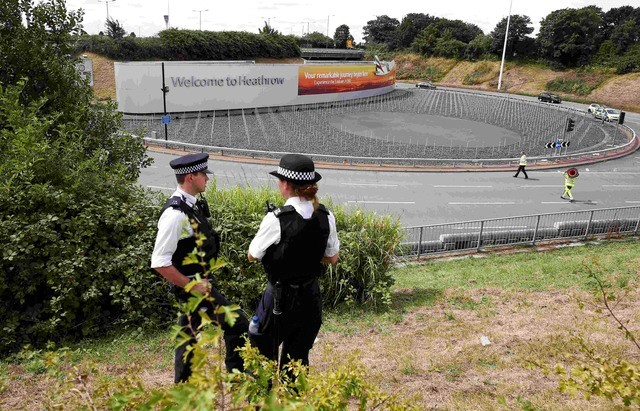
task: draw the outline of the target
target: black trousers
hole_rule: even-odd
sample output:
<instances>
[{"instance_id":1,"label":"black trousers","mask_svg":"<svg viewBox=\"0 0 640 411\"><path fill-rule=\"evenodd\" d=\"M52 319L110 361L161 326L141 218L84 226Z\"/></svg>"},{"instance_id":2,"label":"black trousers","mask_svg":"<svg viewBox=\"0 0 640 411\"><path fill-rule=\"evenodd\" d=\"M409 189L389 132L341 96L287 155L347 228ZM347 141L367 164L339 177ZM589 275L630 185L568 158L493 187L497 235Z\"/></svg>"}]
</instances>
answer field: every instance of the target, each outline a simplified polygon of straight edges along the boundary
<instances>
[{"instance_id":1,"label":"black trousers","mask_svg":"<svg viewBox=\"0 0 640 411\"><path fill-rule=\"evenodd\" d=\"M272 360L276 360L278 347L282 345L280 360L281 368L292 360L301 360L303 365L309 365L309 353L318 334L322 321L322 298L320 290L319 281L316 279L308 283L300 286L282 285L282 315L272 315L272 322L268 329L261 335L250 335L251 343L258 348L261 354Z\"/></svg>"},{"instance_id":2,"label":"black trousers","mask_svg":"<svg viewBox=\"0 0 640 411\"><path fill-rule=\"evenodd\" d=\"M524 165L520 165L514 177L517 177L521 171L524 173L525 178L528 178L528 176L525 170L525 166Z\"/></svg>"},{"instance_id":3,"label":"black trousers","mask_svg":"<svg viewBox=\"0 0 640 411\"><path fill-rule=\"evenodd\" d=\"M233 368L244 372L244 363L239 353L236 349L244 345L243 335L247 333L249 322L245 313L241 310L237 311L239 315L233 327L226 322L223 314L213 314L216 307L220 305L230 305L231 303L221 292L212 287L211 292L215 305L207 301L203 301L195 312L191 316L191 327L189 327L189 319L187 315L180 315L178 322L184 332L191 336L192 338L180 346L176 348L174 362L175 376L174 383L186 382L191 375L192 371L190 362L192 354L188 354L186 359L183 357L188 346L194 344L196 340L192 330L196 330L202 321L198 312L201 308L206 309L208 315L220 324L223 331L226 351L225 360L226 369L230 372Z\"/></svg>"}]
</instances>

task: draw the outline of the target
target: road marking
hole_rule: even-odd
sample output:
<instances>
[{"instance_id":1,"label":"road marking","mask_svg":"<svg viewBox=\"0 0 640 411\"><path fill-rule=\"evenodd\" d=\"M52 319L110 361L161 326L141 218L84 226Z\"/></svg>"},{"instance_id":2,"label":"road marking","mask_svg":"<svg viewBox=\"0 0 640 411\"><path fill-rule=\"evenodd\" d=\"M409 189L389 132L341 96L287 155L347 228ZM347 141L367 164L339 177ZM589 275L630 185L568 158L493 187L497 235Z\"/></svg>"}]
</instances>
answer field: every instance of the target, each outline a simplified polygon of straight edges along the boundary
<instances>
[{"instance_id":1,"label":"road marking","mask_svg":"<svg viewBox=\"0 0 640 411\"><path fill-rule=\"evenodd\" d=\"M640 187L640 185L602 185L602 187Z\"/></svg>"},{"instance_id":2,"label":"road marking","mask_svg":"<svg viewBox=\"0 0 640 411\"><path fill-rule=\"evenodd\" d=\"M383 201L371 201L361 200L363 201L357 200L352 200L345 202L348 203L353 203L372 204L415 204L415 202L403 202Z\"/></svg>"},{"instance_id":3,"label":"road marking","mask_svg":"<svg viewBox=\"0 0 640 411\"><path fill-rule=\"evenodd\" d=\"M570 201L558 201L554 202L541 202L541 204L561 204L569 202Z\"/></svg>"},{"instance_id":4,"label":"road marking","mask_svg":"<svg viewBox=\"0 0 640 411\"><path fill-rule=\"evenodd\" d=\"M512 205L516 203L514 202L450 202L447 204L452 205Z\"/></svg>"},{"instance_id":5,"label":"road marking","mask_svg":"<svg viewBox=\"0 0 640 411\"><path fill-rule=\"evenodd\" d=\"M462 185L433 185L434 188L490 188L494 187L490 185L484 186L480 185L482 186L474 185L476 186Z\"/></svg>"},{"instance_id":6,"label":"road marking","mask_svg":"<svg viewBox=\"0 0 640 411\"><path fill-rule=\"evenodd\" d=\"M399 185L395 184L389 184L369 183L340 183L341 185L352 186L368 186L387 187L396 187Z\"/></svg>"},{"instance_id":7,"label":"road marking","mask_svg":"<svg viewBox=\"0 0 640 411\"><path fill-rule=\"evenodd\" d=\"M488 227L486 226L482 227L485 230L497 229L518 228L526 228L530 226L525 225L523 226L504 226ZM456 227L453 229L459 230L476 229L480 229L481 227L479 226L468 226L470 227L464 226L466 227Z\"/></svg>"},{"instance_id":8,"label":"road marking","mask_svg":"<svg viewBox=\"0 0 640 411\"><path fill-rule=\"evenodd\" d=\"M522 185L521 188L552 188L563 187L562 185Z\"/></svg>"},{"instance_id":9,"label":"road marking","mask_svg":"<svg viewBox=\"0 0 640 411\"><path fill-rule=\"evenodd\" d=\"M175 191L175 188L173 188L158 186L149 185L146 187L154 189L168 190Z\"/></svg>"},{"instance_id":10,"label":"road marking","mask_svg":"<svg viewBox=\"0 0 640 411\"><path fill-rule=\"evenodd\" d=\"M634 204L640 204L640 201L625 201L625 203Z\"/></svg>"}]
</instances>

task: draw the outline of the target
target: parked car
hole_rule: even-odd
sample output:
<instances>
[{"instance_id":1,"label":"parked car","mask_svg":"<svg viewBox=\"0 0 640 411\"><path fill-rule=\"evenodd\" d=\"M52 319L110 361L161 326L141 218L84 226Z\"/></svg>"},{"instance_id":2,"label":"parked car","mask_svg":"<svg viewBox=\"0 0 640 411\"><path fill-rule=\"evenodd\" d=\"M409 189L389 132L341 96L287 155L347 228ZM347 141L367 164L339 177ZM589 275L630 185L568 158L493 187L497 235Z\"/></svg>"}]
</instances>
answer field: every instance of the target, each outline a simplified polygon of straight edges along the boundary
<instances>
[{"instance_id":1,"label":"parked car","mask_svg":"<svg viewBox=\"0 0 640 411\"><path fill-rule=\"evenodd\" d=\"M420 82L416 84L417 89L418 88L427 89L436 89L436 86L434 85L430 82Z\"/></svg>"},{"instance_id":2,"label":"parked car","mask_svg":"<svg viewBox=\"0 0 640 411\"><path fill-rule=\"evenodd\" d=\"M620 112L619 110L611 108L601 108L597 110L596 109L595 116L597 118L605 121L612 122L610 121L615 121L617 122L619 120Z\"/></svg>"},{"instance_id":3,"label":"parked car","mask_svg":"<svg viewBox=\"0 0 640 411\"><path fill-rule=\"evenodd\" d=\"M587 112L595 115L596 110L604 107L598 104L594 103L593 103L588 107Z\"/></svg>"},{"instance_id":4,"label":"parked car","mask_svg":"<svg viewBox=\"0 0 640 411\"><path fill-rule=\"evenodd\" d=\"M538 100L544 102L557 103L557 104L561 103L561 101L560 97L554 94L546 92L539 93Z\"/></svg>"}]
</instances>

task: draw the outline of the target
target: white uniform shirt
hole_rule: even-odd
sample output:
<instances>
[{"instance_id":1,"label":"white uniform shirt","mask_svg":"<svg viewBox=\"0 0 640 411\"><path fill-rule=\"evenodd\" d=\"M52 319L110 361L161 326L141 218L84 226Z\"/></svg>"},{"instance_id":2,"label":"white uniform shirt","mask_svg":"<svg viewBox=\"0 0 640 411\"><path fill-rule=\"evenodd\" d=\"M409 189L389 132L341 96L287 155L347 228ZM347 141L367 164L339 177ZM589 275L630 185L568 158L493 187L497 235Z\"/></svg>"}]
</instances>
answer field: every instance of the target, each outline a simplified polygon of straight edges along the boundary
<instances>
[{"instance_id":1,"label":"white uniform shirt","mask_svg":"<svg viewBox=\"0 0 640 411\"><path fill-rule=\"evenodd\" d=\"M169 206L161 215L158 222L158 231L151 259L151 268L167 267L172 265L172 257L177 248L177 244L180 239L191 237L194 233L189 222L187 215L180 210ZM172 195L180 197L191 207L197 202L196 197L189 194L178 188Z\"/></svg>"},{"instance_id":2,"label":"white uniform shirt","mask_svg":"<svg viewBox=\"0 0 640 411\"><path fill-rule=\"evenodd\" d=\"M249 245L249 252L255 259L262 259L269 246L280 243L281 233L280 222L273 212L269 212L263 219L256 235ZM323 256L331 257L337 254L339 250L339 242L334 215L329 211L328 219L330 230L326 248ZM305 219L310 219L314 211L312 202L299 197L291 197L285 203L285 205L292 205L298 214L299 214Z\"/></svg>"}]
</instances>

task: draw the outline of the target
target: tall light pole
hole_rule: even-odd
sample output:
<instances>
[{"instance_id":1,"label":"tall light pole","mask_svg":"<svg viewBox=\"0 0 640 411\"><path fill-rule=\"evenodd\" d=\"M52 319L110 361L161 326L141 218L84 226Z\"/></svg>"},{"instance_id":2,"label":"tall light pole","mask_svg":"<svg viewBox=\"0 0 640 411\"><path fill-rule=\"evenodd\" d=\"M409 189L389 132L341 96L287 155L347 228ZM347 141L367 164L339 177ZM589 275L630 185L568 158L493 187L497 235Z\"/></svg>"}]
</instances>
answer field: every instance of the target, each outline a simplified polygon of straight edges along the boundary
<instances>
[{"instance_id":1,"label":"tall light pole","mask_svg":"<svg viewBox=\"0 0 640 411\"><path fill-rule=\"evenodd\" d=\"M200 32L202 30L201 27L201 16L203 11L209 11L208 9L204 9L202 10L193 10L191 11L198 12L199 12L199 28Z\"/></svg>"},{"instance_id":2,"label":"tall light pole","mask_svg":"<svg viewBox=\"0 0 640 411\"><path fill-rule=\"evenodd\" d=\"M510 0L509 14L508 16L506 28L505 33L505 37L504 41L502 57L499 76L498 87L497 86L498 91L501 89L502 77L504 65L508 36L512 6L512 1L514 0Z\"/></svg>"},{"instance_id":3,"label":"tall light pole","mask_svg":"<svg viewBox=\"0 0 640 411\"><path fill-rule=\"evenodd\" d=\"M330 38L329 33L329 21L331 16L336 16L334 15L328 15L327 20L327 37ZM327 47L325 48L328 48L328 40L327 43Z\"/></svg>"},{"instance_id":4,"label":"tall light pole","mask_svg":"<svg viewBox=\"0 0 640 411\"><path fill-rule=\"evenodd\" d=\"M115 0L98 0L98 2L104 2L106 4L106 8L107 20L109 20L109 9L108 4L111 2L117 1Z\"/></svg>"}]
</instances>

